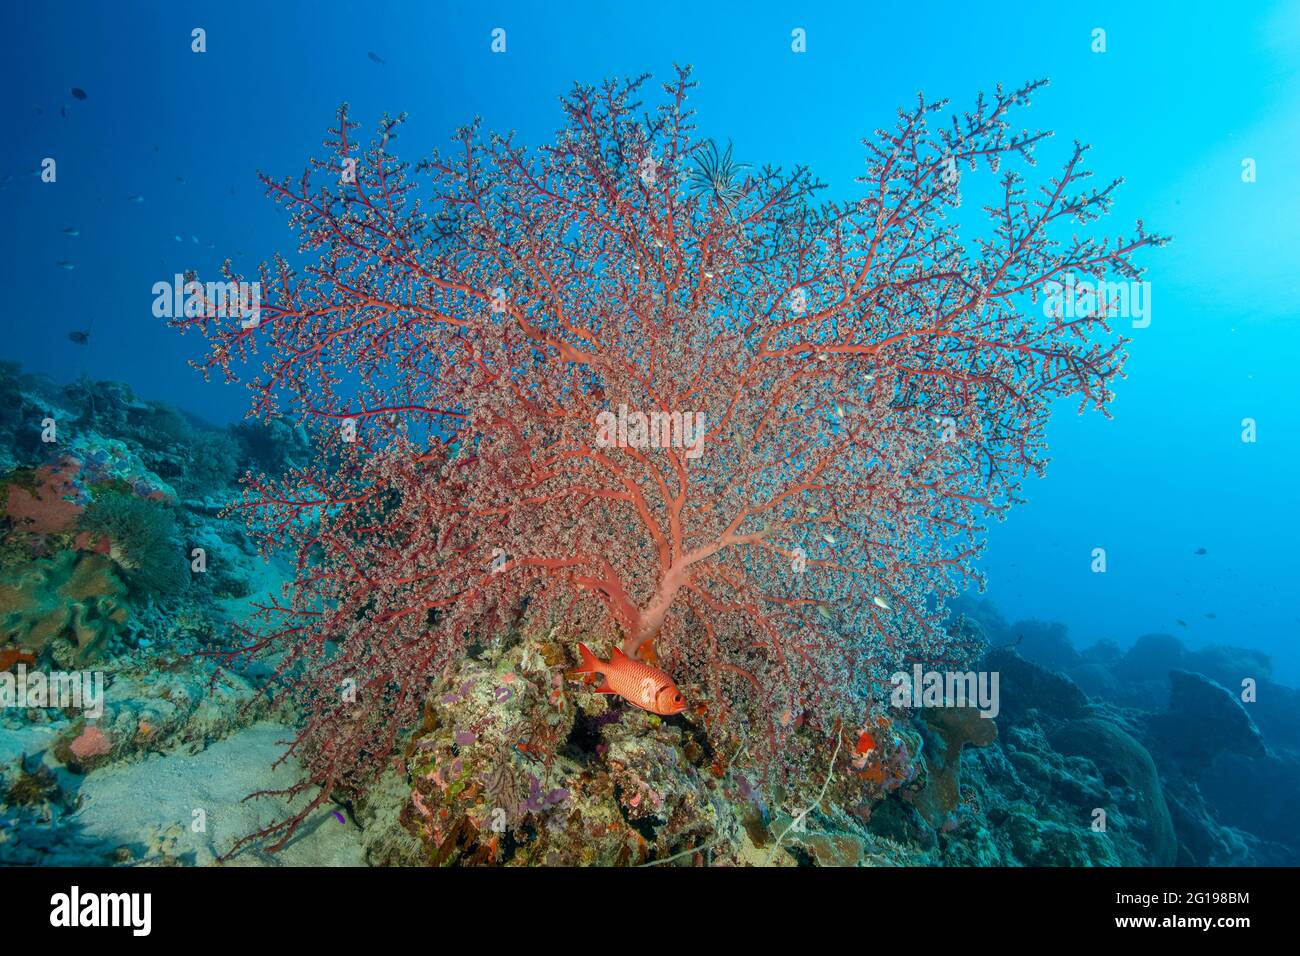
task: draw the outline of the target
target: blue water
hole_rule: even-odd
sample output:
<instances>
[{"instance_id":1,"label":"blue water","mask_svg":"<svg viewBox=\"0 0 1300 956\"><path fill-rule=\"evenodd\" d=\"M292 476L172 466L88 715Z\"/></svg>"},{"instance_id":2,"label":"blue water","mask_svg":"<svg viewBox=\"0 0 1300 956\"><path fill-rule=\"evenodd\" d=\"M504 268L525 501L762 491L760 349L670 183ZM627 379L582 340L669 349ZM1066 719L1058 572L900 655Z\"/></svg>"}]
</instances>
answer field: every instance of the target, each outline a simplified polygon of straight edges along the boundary
<instances>
[{"instance_id":1,"label":"blue water","mask_svg":"<svg viewBox=\"0 0 1300 956\"><path fill-rule=\"evenodd\" d=\"M595 4L579 14L552 4L298 3L98 4L21 4L8 12L0 167L0 208L7 234L0 275L7 296L0 356L64 381L84 375L128 381L138 392L224 423L247 408L242 389L202 381L186 364L199 342L179 338L150 313L152 283L189 268L211 277L227 255L244 269L293 243L280 211L260 193L256 172L297 176L345 99L367 129L386 111L411 114L399 147L406 158L422 154L472 117L537 144L560 126L555 98L575 81L646 71L667 77L675 61L694 64L701 131L733 142L741 160L811 165L837 196L850 196L864 155L858 143L922 90L968 106L977 90L1049 75L1052 82L1022 121L1059 131L1042 158L1050 162L1076 137L1092 144L1098 177L1126 176L1108 232L1127 231L1137 216L1176 241L1143 257L1153 289L1153 324L1132 333L1131 358L1109 421L1063 408L1049 430L1053 460L1047 478L1026 484L1028 503L992 532L985 562L991 598L1009 620L1032 617L1065 622L1077 644L1170 631L1191 645L1237 643L1268 651L1282 681L1300 682L1300 613L1291 600L1300 523L1294 491L1300 432L1296 258L1300 242L1300 4L1095 3L1078 12L1022 5L926 4L923 13L900 4L820 3L810 12L790 4ZM58 160L56 184L28 175L46 156ZM507 53L490 53L490 31L507 29ZM808 53L791 53L790 30L807 30ZM190 52L190 31L206 29L207 53ZM1090 52L1091 30L1107 30L1107 53ZM1239 439L1245 417L1258 420L1258 442ZM1089 570L1096 547L1107 549L1107 573ZM1257 160L1258 182L1240 181L1245 157ZM76 346L66 335L90 328L89 346Z\"/></svg>"}]
</instances>

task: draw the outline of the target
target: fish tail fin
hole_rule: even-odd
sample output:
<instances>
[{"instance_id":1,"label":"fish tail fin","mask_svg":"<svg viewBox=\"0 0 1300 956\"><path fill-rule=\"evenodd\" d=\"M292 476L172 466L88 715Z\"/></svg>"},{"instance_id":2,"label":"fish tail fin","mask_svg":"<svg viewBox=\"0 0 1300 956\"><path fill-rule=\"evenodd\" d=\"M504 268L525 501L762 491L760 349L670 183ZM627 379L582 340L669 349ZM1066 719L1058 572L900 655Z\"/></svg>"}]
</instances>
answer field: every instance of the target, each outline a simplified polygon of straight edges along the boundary
<instances>
[{"instance_id":1,"label":"fish tail fin","mask_svg":"<svg viewBox=\"0 0 1300 956\"><path fill-rule=\"evenodd\" d=\"M572 672L578 674L597 674L603 672L603 664L584 643L579 642L579 647L581 658L581 666Z\"/></svg>"}]
</instances>

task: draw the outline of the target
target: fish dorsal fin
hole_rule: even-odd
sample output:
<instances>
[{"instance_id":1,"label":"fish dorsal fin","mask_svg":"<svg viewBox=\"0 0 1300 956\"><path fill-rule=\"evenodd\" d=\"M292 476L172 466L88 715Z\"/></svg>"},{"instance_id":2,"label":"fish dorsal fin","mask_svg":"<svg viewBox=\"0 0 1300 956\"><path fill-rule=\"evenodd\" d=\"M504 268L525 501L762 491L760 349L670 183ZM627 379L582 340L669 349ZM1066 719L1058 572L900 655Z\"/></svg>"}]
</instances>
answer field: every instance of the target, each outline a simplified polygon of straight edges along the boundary
<instances>
[{"instance_id":1,"label":"fish dorsal fin","mask_svg":"<svg viewBox=\"0 0 1300 956\"><path fill-rule=\"evenodd\" d=\"M621 662L629 660L626 654L616 645L612 651L610 659L611 663L617 662Z\"/></svg>"}]
</instances>

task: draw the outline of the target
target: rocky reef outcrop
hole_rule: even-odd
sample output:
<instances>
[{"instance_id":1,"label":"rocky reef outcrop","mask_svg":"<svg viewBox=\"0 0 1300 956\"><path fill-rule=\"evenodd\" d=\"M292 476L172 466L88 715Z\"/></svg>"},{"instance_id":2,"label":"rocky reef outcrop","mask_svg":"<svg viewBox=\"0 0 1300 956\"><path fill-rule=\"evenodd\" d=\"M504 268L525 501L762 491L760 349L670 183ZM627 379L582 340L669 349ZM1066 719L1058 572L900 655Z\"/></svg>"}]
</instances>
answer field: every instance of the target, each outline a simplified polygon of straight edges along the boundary
<instances>
[{"instance_id":1,"label":"rocky reef outcrop","mask_svg":"<svg viewBox=\"0 0 1300 956\"><path fill-rule=\"evenodd\" d=\"M1184 865L1300 865L1300 828L1283 817L1282 807L1300 803L1300 691L1274 681L1269 657L1256 649L1226 646L1192 649L1170 634L1143 635L1126 651L1108 640L1076 650L1063 626L1034 621L1007 623L988 605L973 609L994 642L1014 646L989 652L986 665L1003 671L1003 718L1022 723L1027 714L1045 730L1052 747L1092 762L1113 794L1119 781L1123 823L1136 811L1141 852L1121 854L1122 862L1144 864L1161 861ZM1037 674L1029 680L1021 675L1026 667ZM1107 817L1114 837L1116 816ZM1172 845L1163 819L1168 816Z\"/></svg>"},{"instance_id":2,"label":"rocky reef outcrop","mask_svg":"<svg viewBox=\"0 0 1300 956\"><path fill-rule=\"evenodd\" d=\"M843 808L846 796L859 801L870 782L855 778L818 801L790 792L790 806L772 806L730 755L714 752L700 726L681 716L658 717L565 676L577 665L559 643L521 641L511 646L485 650L446 678L430 696L423 725L412 734L405 751L405 773L393 774L360 807L370 862L443 865L793 865L798 862L844 865L872 860L895 863L916 861L917 852L872 831Z\"/></svg>"}]
</instances>

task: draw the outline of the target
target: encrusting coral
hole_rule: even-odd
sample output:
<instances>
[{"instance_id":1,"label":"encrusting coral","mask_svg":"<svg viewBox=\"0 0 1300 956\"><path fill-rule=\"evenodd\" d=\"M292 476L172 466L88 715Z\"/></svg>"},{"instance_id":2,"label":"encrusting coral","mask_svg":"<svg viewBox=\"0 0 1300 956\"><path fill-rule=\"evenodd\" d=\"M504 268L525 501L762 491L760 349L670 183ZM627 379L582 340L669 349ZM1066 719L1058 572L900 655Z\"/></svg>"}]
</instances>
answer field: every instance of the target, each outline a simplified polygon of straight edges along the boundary
<instances>
[{"instance_id":1,"label":"encrusting coral","mask_svg":"<svg viewBox=\"0 0 1300 956\"><path fill-rule=\"evenodd\" d=\"M949 814L956 810L960 801L960 769L962 749L967 746L986 747L997 738L997 727L994 721L983 716L977 708L949 706L938 708L925 707L921 713L928 746L926 753L927 782L915 798L916 805L931 827L945 826Z\"/></svg>"},{"instance_id":2,"label":"encrusting coral","mask_svg":"<svg viewBox=\"0 0 1300 956\"><path fill-rule=\"evenodd\" d=\"M15 472L4 485L4 506L9 521L18 530L42 535L63 533L72 530L82 510L82 503L76 479L82 463L72 457L64 457L58 461L38 468Z\"/></svg>"},{"instance_id":3,"label":"encrusting coral","mask_svg":"<svg viewBox=\"0 0 1300 956\"><path fill-rule=\"evenodd\" d=\"M0 579L0 629L5 642L23 651L39 654L49 650L58 662L80 667L96 659L115 635L122 633L128 618L127 588L119 576L115 564L105 555L64 549L52 558L38 559Z\"/></svg>"}]
</instances>

